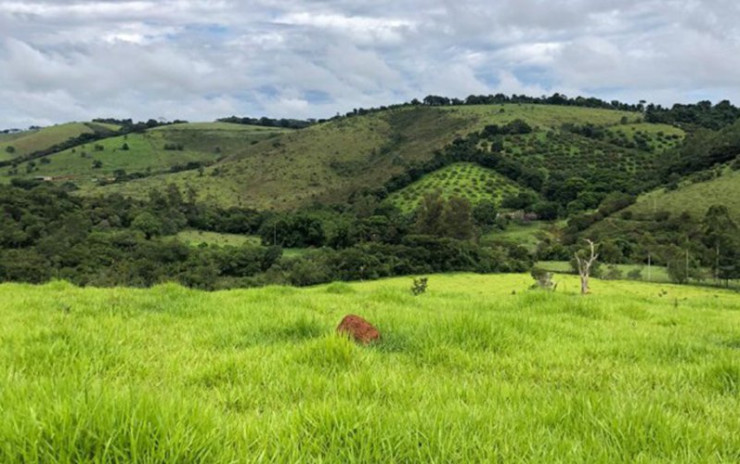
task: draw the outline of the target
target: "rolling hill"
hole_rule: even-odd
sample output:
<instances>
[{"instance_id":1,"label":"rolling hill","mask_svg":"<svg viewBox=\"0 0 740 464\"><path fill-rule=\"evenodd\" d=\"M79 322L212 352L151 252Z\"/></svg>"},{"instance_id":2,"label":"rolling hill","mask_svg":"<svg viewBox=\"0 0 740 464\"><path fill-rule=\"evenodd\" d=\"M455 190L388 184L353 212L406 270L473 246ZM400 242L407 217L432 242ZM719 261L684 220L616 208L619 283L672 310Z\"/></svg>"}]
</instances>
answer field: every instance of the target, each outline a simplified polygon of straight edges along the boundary
<instances>
[{"instance_id":1,"label":"rolling hill","mask_svg":"<svg viewBox=\"0 0 740 464\"><path fill-rule=\"evenodd\" d=\"M684 181L674 190L668 190L661 188L647 193L639 197L635 205L627 209L637 214L648 214L660 211L664 211L676 215L687 212L696 218L701 218L710 206L717 204L722 204L728 207L729 212L736 222L740 223L740 170L725 169L717 172L717 176L709 180L696 182Z\"/></svg>"},{"instance_id":2,"label":"rolling hill","mask_svg":"<svg viewBox=\"0 0 740 464\"><path fill-rule=\"evenodd\" d=\"M158 127L142 133L131 133L77 146L42 158L21 163L18 167L18 172L35 177L51 177L58 180L73 182L82 189L89 189L105 180L110 181L127 176L131 177L146 176L156 173L166 173L188 168L193 169L216 161L238 151L244 151L259 141L285 133L286 129L270 128L223 123L184 123ZM4 175L0 180L8 182L12 177Z\"/></svg>"},{"instance_id":3,"label":"rolling hill","mask_svg":"<svg viewBox=\"0 0 740 464\"><path fill-rule=\"evenodd\" d=\"M492 139L478 141L477 148L516 162L544 176L554 173L563 178L606 179L617 170L626 180L655 168L657 155L679 144L685 135L682 130L669 125L644 123L640 113L568 106L524 104L500 104L440 107L408 106L335 119L298 130L225 123L186 123L161 126L143 132L110 137L17 165L11 175L0 176L0 183L16 178L44 177L75 184L83 195L115 193L144 198L149 190L169 183L194 189L199 200L217 205L249 207L262 210L289 210L316 204L345 203L355 192L376 191L395 177L403 176L429 161L452 142L495 125L501 127L520 120L531 127L531 132L503 135L499 149L494 149ZM389 192L389 200L408 213L424 194L439 188L448 197L456 193L475 202L487 199L498 203L504 195L528 189L508 172L497 171L468 163L468 168L444 166ZM74 123L27 133L2 135L0 143L18 145L17 155L75 134L117 129L113 126Z\"/></svg>"},{"instance_id":4,"label":"rolling hill","mask_svg":"<svg viewBox=\"0 0 740 464\"><path fill-rule=\"evenodd\" d=\"M8 134L0 134L0 161L9 160L27 155L37 151L44 150L53 147L53 146L84 134L92 134L98 132L113 132L119 130L118 126L105 124L72 122L43 128Z\"/></svg>"},{"instance_id":5,"label":"rolling hill","mask_svg":"<svg viewBox=\"0 0 740 464\"><path fill-rule=\"evenodd\" d=\"M651 166L656 152L630 146L629 137L612 144L608 139L594 139L566 130L565 126L598 124L615 132L638 133L650 144L663 148L681 138L684 132L669 126L639 123L641 114L612 110L542 105L505 104L455 107L405 107L329 121L230 150L224 158L200 172L193 170L158 175L123 183L83 189L83 193L93 194L111 192L140 197L150 189L167 183L194 187L200 200L225 206L242 206L260 209L287 210L316 203L343 203L355 192L378 189L395 176L402 175L421 163L427 162L454 140L483 129L492 124L504 125L519 119L534 128L532 134L505 136L502 155L542 171L561 170L568 176L587 175L606 166L617 166L625 172L633 174ZM219 143L217 131L207 130L215 139L200 145L211 150ZM201 137L203 128L191 125L190 137ZM175 128L168 127L151 131L168 130L170 139L174 138ZM420 196L427 189L423 183L414 189ZM187 148L193 142L183 141Z\"/></svg>"},{"instance_id":6,"label":"rolling hill","mask_svg":"<svg viewBox=\"0 0 740 464\"><path fill-rule=\"evenodd\" d=\"M132 182L103 187L103 192L117 192L134 196L139 195L151 188L169 182L182 186L191 185L196 188L201 200L226 206L248 206L260 209L290 209L318 201L328 203L344 201L353 192L363 188L371 189L381 185L392 176L403 172L411 163L428 160L434 150L442 147L456 136L456 130L466 134L474 125L476 120L434 109L410 109L386 112L328 122L243 147L241 151L206 169L204 174L192 171L153 177Z\"/></svg>"}]
</instances>

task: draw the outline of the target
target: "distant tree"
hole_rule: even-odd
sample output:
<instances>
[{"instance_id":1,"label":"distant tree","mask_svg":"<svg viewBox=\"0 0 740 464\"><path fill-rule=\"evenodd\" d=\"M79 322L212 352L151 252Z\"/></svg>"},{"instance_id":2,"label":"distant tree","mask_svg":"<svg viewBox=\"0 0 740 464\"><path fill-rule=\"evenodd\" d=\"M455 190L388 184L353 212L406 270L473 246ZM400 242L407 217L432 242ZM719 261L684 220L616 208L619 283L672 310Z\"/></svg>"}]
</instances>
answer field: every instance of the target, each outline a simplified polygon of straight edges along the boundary
<instances>
[{"instance_id":1,"label":"distant tree","mask_svg":"<svg viewBox=\"0 0 740 464\"><path fill-rule=\"evenodd\" d=\"M151 239L152 237L160 234L162 229L162 222L149 211L144 211L136 216L132 222L131 227L139 230L144 233L147 240Z\"/></svg>"},{"instance_id":2,"label":"distant tree","mask_svg":"<svg viewBox=\"0 0 740 464\"><path fill-rule=\"evenodd\" d=\"M103 164L102 161L98 160L94 160L92 166L93 169L97 169L102 168Z\"/></svg>"},{"instance_id":3,"label":"distant tree","mask_svg":"<svg viewBox=\"0 0 740 464\"><path fill-rule=\"evenodd\" d=\"M524 209L528 209L536 203L538 199L537 195L535 193L528 191L521 191L516 195L512 195L504 197L501 206L505 208L517 210Z\"/></svg>"},{"instance_id":4,"label":"distant tree","mask_svg":"<svg viewBox=\"0 0 740 464\"><path fill-rule=\"evenodd\" d=\"M726 205L712 205L707 211L702 223L703 243L714 252L711 267L715 278L727 280L740 277L740 244L738 227L731 217Z\"/></svg>"},{"instance_id":5,"label":"distant tree","mask_svg":"<svg viewBox=\"0 0 740 464\"><path fill-rule=\"evenodd\" d=\"M557 202L542 201L534 204L531 209L537 215L538 219L543 220L555 220L558 216L559 206Z\"/></svg>"},{"instance_id":6,"label":"distant tree","mask_svg":"<svg viewBox=\"0 0 740 464\"><path fill-rule=\"evenodd\" d=\"M684 250L677 246L671 244L664 252L663 258L666 263L666 267L669 278L674 282L679 284L683 284L688 282L690 278L695 278L699 277L699 264L694 256L691 255L688 250Z\"/></svg>"},{"instance_id":7,"label":"distant tree","mask_svg":"<svg viewBox=\"0 0 740 464\"><path fill-rule=\"evenodd\" d=\"M602 277L607 280L618 280L622 278L623 274L621 270L617 266L612 264L612 265L607 266L606 272L604 273Z\"/></svg>"},{"instance_id":8,"label":"distant tree","mask_svg":"<svg viewBox=\"0 0 740 464\"><path fill-rule=\"evenodd\" d=\"M13 154L17 151L16 150L14 146L7 146L5 149L5 151L9 154Z\"/></svg>"},{"instance_id":9,"label":"distant tree","mask_svg":"<svg viewBox=\"0 0 740 464\"><path fill-rule=\"evenodd\" d=\"M631 280L642 280L642 268L637 268L630 270L627 274L627 278Z\"/></svg>"},{"instance_id":10,"label":"distant tree","mask_svg":"<svg viewBox=\"0 0 740 464\"><path fill-rule=\"evenodd\" d=\"M121 147L122 150L124 151L128 151L130 149L128 143L124 142L122 146Z\"/></svg>"},{"instance_id":11,"label":"distant tree","mask_svg":"<svg viewBox=\"0 0 740 464\"><path fill-rule=\"evenodd\" d=\"M601 257L603 262L615 264L623 262L623 255L622 250L614 240L606 240L601 243L599 249L599 253Z\"/></svg>"},{"instance_id":12,"label":"distant tree","mask_svg":"<svg viewBox=\"0 0 740 464\"><path fill-rule=\"evenodd\" d=\"M488 226L494 224L498 214L495 203L489 200L483 200L475 205L472 210L472 216L478 226Z\"/></svg>"},{"instance_id":13,"label":"distant tree","mask_svg":"<svg viewBox=\"0 0 740 464\"><path fill-rule=\"evenodd\" d=\"M470 201L463 197L453 196L445 203L441 218L441 232L443 236L454 238L460 240L467 240L473 238L477 232L473 222L472 211Z\"/></svg>"},{"instance_id":14,"label":"distant tree","mask_svg":"<svg viewBox=\"0 0 740 464\"><path fill-rule=\"evenodd\" d=\"M441 235L442 228L442 224L441 220L445 205L445 203L440 191L436 191L425 194L415 212L416 219L414 226L417 233L431 235Z\"/></svg>"}]
</instances>

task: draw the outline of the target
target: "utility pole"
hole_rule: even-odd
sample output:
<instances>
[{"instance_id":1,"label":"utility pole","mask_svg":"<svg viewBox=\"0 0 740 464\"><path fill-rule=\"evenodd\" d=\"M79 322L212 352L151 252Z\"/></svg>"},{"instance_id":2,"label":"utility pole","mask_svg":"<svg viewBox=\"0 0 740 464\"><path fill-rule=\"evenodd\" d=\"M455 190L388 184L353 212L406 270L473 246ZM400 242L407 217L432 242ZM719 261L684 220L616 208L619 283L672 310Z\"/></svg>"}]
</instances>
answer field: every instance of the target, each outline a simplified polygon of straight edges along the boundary
<instances>
[{"instance_id":1,"label":"utility pole","mask_svg":"<svg viewBox=\"0 0 740 464\"><path fill-rule=\"evenodd\" d=\"M651 279L651 256L649 251L648 253L648 280L650 283Z\"/></svg>"}]
</instances>

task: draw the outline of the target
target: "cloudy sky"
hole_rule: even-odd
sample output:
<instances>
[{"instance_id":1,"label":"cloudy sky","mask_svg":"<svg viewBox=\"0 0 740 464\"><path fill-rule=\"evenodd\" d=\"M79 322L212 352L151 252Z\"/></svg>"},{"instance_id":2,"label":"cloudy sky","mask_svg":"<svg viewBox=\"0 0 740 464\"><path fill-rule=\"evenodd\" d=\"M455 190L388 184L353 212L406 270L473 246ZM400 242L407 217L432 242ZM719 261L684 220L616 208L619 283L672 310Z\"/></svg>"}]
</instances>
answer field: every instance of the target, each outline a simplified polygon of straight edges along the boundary
<instances>
[{"instance_id":1,"label":"cloudy sky","mask_svg":"<svg viewBox=\"0 0 740 464\"><path fill-rule=\"evenodd\" d=\"M0 0L0 128L23 127L99 117L117 117L210 120L223 116L324 117L356 108L396 103L431 94L463 98L470 94L506 93L583 95L634 102L643 99L663 104L728 99L740 105L740 3L735 0L327 0L129 0L107 1L46 0Z\"/></svg>"}]
</instances>

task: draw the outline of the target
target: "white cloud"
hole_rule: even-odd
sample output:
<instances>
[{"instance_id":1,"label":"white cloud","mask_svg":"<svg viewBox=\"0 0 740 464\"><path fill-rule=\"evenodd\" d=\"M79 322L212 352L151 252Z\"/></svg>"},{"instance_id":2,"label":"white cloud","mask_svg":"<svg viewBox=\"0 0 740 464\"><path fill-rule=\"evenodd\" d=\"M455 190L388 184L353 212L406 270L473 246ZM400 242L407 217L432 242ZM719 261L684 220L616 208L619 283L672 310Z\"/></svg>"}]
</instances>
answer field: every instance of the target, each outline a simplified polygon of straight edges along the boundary
<instances>
[{"instance_id":1,"label":"white cloud","mask_svg":"<svg viewBox=\"0 0 740 464\"><path fill-rule=\"evenodd\" d=\"M0 1L0 128L104 116L185 118L206 120L229 114L283 117L324 117L358 107L376 106L422 97L430 93L464 97L471 93L582 94L633 101L645 98L662 103L728 98L740 104L740 3L730 0L498 0L420 0L360 2L349 0L214 0L70 0Z\"/></svg>"}]
</instances>

